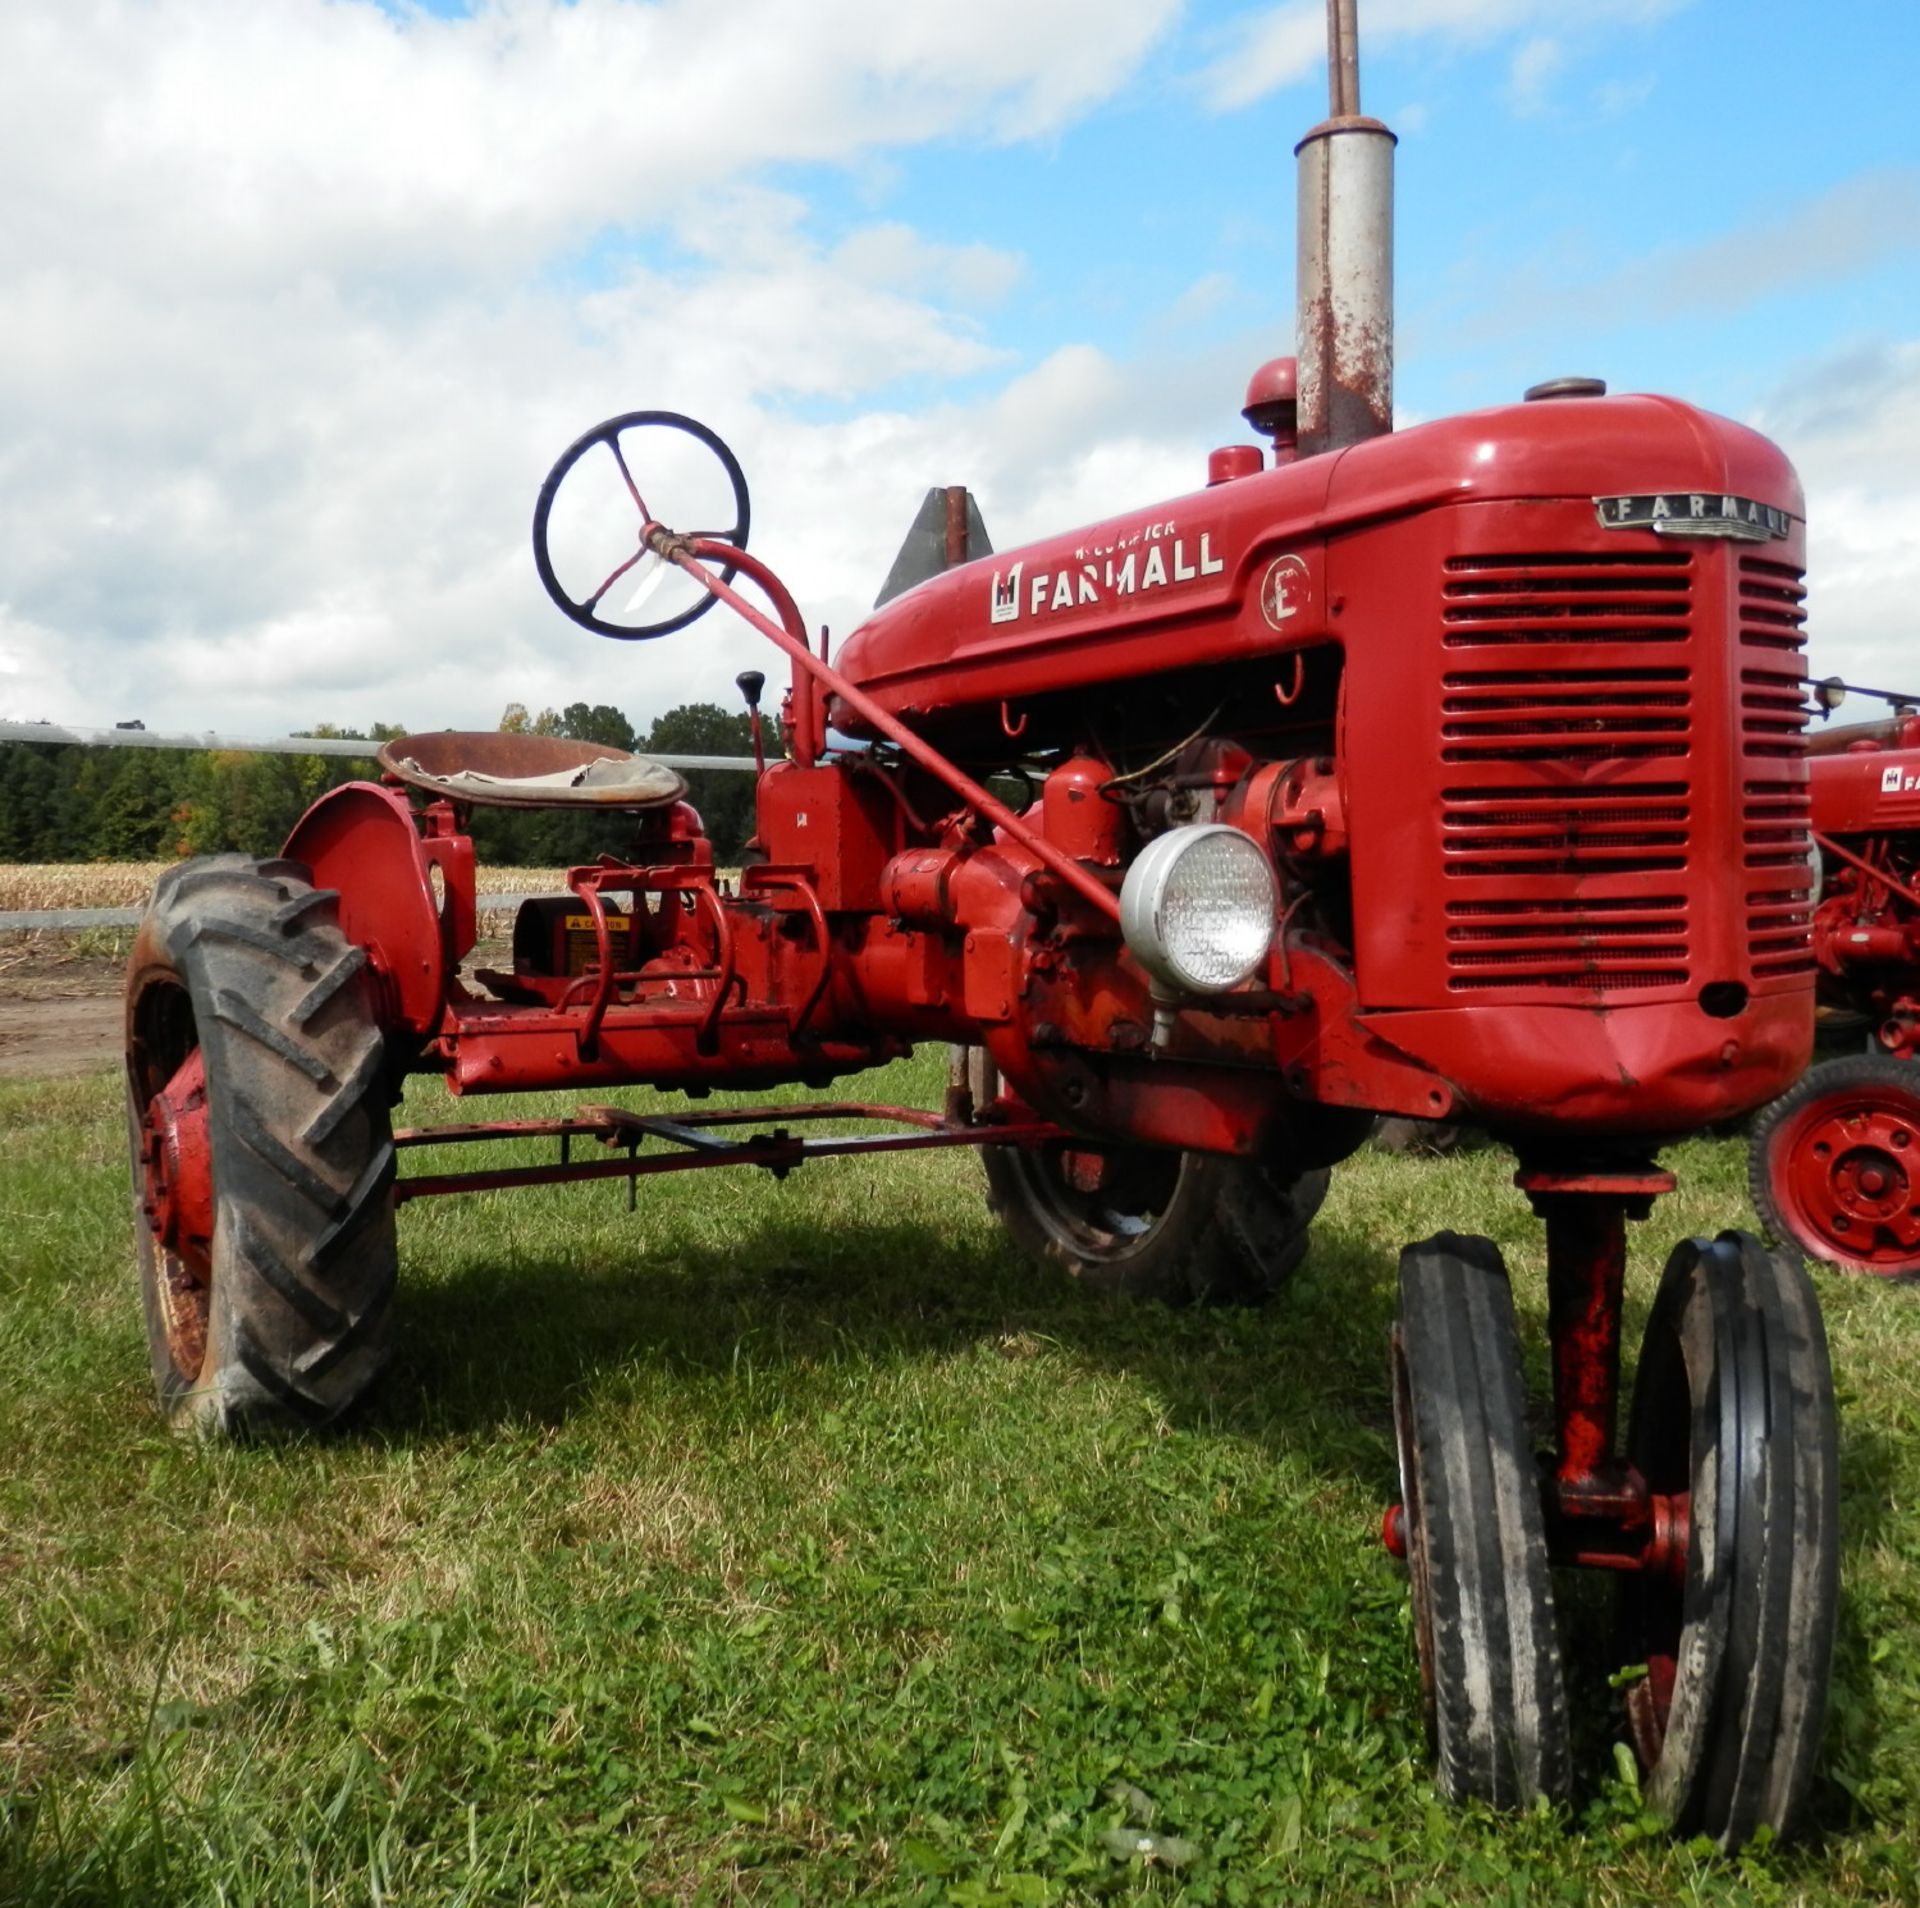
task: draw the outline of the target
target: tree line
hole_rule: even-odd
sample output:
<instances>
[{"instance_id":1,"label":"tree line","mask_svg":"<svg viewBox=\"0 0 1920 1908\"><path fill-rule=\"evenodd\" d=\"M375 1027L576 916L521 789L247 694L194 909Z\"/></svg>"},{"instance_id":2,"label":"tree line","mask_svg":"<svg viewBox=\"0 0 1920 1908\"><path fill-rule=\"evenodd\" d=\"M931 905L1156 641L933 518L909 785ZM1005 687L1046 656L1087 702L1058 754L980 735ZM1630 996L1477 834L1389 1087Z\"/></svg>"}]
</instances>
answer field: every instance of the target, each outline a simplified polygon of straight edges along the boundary
<instances>
[{"instance_id":1,"label":"tree line","mask_svg":"<svg viewBox=\"0 0 1920 1908\"><path fill-rule=\"evenodd\" d=\"M297 733L317 739L367 739L368 757L24 743L0 744L0 862L150 861L232 850L263 857L276 853L299 816L328 788L377 775L372 747L407 732L402 725L376 723L364 731L323 724ZM684 704L656 718L643 736L618 708L581 702L531 715L519 702L507 705L500 729L600 742L639 753L746 756L752 750L747 716L709 703ZM482 859L513 866L569 865L622 850L631 833L631 818L581 813L475 809L472 830ZM735 861L753 826L752 777L735 772L688 772L689 793L723 862Z\"/></svg>"}]
</instances>

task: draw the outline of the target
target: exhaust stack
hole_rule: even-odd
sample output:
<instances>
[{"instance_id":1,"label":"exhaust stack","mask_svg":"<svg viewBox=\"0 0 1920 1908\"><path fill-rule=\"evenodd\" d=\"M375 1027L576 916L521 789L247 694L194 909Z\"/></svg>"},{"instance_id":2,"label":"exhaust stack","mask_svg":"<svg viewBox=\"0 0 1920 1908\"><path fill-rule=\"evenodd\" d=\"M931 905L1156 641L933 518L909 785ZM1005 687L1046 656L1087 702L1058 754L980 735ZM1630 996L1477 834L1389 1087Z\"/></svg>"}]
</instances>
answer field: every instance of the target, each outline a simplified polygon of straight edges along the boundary
<instances>
[{"instance_id":1,"label":"exhaust stack","mask_svg":"<svg viewBox=\"0 0 1920 1908\"><path fill-rule=\"evenodd\" d=\"M1330 118L1308 132L1295 148L1298 164L1297 317L1299 455L1306 456L1387 433L1392 427L1393 310L1393 154L1397 138L1382 122L1360 115L1356 0L1327 0Z\"/></svg>"}]
</instances>

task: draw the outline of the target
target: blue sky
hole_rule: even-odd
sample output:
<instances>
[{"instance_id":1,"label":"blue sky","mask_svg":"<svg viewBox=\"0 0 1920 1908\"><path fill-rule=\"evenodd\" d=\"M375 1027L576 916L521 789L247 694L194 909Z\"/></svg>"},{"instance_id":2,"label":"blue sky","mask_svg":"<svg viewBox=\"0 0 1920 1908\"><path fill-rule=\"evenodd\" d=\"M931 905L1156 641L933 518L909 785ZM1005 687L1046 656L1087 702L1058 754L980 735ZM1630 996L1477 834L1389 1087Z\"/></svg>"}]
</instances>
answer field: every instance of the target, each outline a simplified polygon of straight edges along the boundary
<instances>
[{"instance_id":1,"label":"blue sky","mask_svg":"<svg viewBox=\"0 0 1920 1908\"><path fill-rule=\"evenodd\" d=\"M1536 377L1573 369L1607 376L1616 388L1667 389L1724 409L1747 410L1772 393L1793 362L1904 333L1920 303L1920 5L1699 4L1633 9L1578 25L1586 9L1535 9L1523 29L1456 38L1438 30L1370 38L1362 0L1363 106L1397 130L1400 402L1423 417L1507 399ZM1018 255L1022 273L988 325L992 339L1031 363L1068 337L1142 364L1207 343L1285 332L1293 295L1293 141L1325 111L1324 70L1223 110L1208 75L1258 9L1192 5L1126 87L1082 121L1041 139L1002 143L960 136L891 154L865 174L813 168L769 175L807 201L824 236L889 216L949 245L984 242ZM1715 257L1752 244L1738 271Z\"/></svg>"},{"instance_id":2,"label":"blue sky","mask_svg":"<svg viewBox=\"0 0 1920 1908\"><path fill-rule=\"evenodd\" d=\"M857 621L928 483L970 481L1002 546L1191 488L1211 445L1235 438L1246 373L1291 341L1295 139L1325 112L1322 0L1243 6L1160 0L974 0L968 9L901 8L897 0L511 0L427 7L349 0L15 0L0 25L0 712L272 733L318 720L490 726L504 701L616 700L637 717L727 688L756 641L709 618L681 640L618 655L556 621L533 581L525 521L546 463L598 416L651 404L696 411L736 443L755 485L756 546L786 574L813 620ZM1398 131L1399 409L1414 420L1512 398L1535 379L1573 371L1682 395L1771 431L1809 487L1815 668L1920 679L1907 609L1920 591L1920 0L1819 8L1769 0L1360 0L1363 105Z\"/></svg>"}]
</instances>

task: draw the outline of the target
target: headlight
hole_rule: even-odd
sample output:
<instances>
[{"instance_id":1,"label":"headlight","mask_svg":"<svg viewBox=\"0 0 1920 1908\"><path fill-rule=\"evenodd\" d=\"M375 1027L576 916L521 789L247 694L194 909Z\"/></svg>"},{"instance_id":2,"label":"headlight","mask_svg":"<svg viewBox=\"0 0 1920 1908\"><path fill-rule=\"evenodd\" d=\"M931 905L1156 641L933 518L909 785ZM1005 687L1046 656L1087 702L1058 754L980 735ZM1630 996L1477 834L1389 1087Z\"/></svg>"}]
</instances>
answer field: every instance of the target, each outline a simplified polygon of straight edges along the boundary
<instances>
[{"instance_id":1,"label":"headlight","mask_svg":"<svg viewBox=\"0 0 1920 1908\"><path fill-rule=\"evenodd\" d=\"M1128 869L1121 893L1121 925L1126 944L1156 980L1181 993L1218 993L1234 988L1254 972L1269 951L1274 928L1276 889L1270 862L1249 836L1227 825L1206 824L1174 828L1156 838Z\"/></svg>"}]
</instances>

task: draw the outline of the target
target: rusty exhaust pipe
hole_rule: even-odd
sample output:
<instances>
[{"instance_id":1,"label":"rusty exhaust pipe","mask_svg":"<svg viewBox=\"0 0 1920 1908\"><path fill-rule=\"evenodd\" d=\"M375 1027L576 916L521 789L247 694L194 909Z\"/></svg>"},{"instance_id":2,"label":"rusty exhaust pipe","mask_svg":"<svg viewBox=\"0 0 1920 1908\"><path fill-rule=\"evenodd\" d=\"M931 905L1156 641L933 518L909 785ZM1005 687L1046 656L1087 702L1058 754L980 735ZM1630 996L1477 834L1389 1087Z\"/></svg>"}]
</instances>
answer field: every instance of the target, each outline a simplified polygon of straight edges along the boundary
<instances>
[{"instance_id":1,"label":"rusty exhaust pipe","mask_svg":"<svg viewBox=\"0 0 1920 1908\"><path fill-rule=\"evenodd\" d=\"M1328 0L1329 118L1306 134L1295 149L1298 166L1297 317L1299 455L1343 448L1392 429L1393 310L1393 154L1397 138L1385 125L1360 113L1356 0Z\"/></svg>"}]
</instances>

